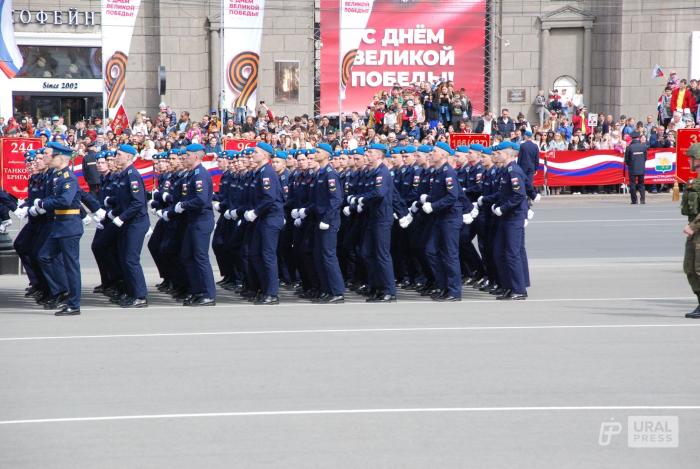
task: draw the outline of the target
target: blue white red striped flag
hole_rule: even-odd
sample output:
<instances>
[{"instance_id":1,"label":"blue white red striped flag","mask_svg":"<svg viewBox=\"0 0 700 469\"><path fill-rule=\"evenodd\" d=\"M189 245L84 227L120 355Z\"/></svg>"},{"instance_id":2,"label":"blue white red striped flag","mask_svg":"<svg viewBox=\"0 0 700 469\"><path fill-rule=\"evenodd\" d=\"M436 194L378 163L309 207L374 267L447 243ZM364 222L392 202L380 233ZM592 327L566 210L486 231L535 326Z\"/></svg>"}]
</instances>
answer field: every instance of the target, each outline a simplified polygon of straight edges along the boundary
<instances>
[{"instance_id":1,"label":"blue white red striped flag","mask_svg":"<svg viewBox=\"0 0 700 469\"><path fill-rule=\"evenodd\" d=\"M15 39L14 29L12 21L12 0L0 0L0 70L9 78L13 78L19 71L23 64L23 58L17 46Z\"/></svg>"}]
</instances>

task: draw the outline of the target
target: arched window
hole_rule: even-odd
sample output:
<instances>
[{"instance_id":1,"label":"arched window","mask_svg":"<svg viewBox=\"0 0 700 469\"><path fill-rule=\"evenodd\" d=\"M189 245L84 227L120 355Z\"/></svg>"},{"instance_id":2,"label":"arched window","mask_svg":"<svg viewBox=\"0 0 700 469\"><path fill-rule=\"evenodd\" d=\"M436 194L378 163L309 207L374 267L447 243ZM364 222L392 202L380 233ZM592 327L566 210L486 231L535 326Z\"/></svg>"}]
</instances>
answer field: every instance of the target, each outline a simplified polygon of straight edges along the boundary
<instances>
[{"instance_id":1,"label":"arched window","mask_svg":"<svg viewBox=\"0 0 700 469\"><path fill-rule=\"evenodd\" d=\"M576 91L579 86L578 81L572 77L567 75L563 75L554 80L553 89L557 91L560 96L564 94L563 90L566 90L565 95L570 101L576 92Z\"/></svg>"}]
</instances>

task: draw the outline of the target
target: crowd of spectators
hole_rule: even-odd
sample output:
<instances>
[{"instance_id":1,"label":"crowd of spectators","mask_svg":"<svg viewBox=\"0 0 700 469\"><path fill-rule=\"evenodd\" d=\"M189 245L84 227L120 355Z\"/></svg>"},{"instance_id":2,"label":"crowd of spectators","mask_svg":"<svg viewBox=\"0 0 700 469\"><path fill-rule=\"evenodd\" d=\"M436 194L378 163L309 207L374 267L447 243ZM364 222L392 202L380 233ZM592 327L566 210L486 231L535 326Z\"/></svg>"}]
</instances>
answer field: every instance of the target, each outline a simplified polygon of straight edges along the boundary
<instances>
[{"instance_id":1,"label":"crowd of spectators","mask_svg":"<svg viewBox=\"0 0 700 469\"><path fill-rule=\"evenodd\" d=\"M452 82L417 83L408 87L394 87L376 94L363 113L352 112L339 118L324 116L277 116L263 100L248 114L219 114L216 109L196 120L188 111L177 112L162 102L158 113L151 117L144 111L138 111L121 135L115 135L110 126L99 117L79 122L69 128L61 116L34 121L29 115L0 118L0 136L34 136L63 143L76 149L79 154L85 154L93 141L103 148L113 148L122 143L130 143L139 150L141 159L150 159L155 153L196 142L203 144L210 153L220 152L223 139L261 140L281 149L312 148L322 141L330 143L334 149L350 149L376 142L391 145L423 142L429 144L447 140L452 132L491 134L494 143L502 140L521 141L529 130L542 151L561 150L615 150L623 152L631 140L631 134L638 132L650 148L667 148L675 146L677 129L695 127L700 120L697 104L700 100L700 87L696 80L679 79L673 71L658 101L656 117L651 113L641 120L631 116L589 113L585 98L580 91L568 94L565 89L539 92L533 103L537 122L529 122L523 112L512 118L508 109L502 109L497 117L488 111L477 117L473 116L472 104L464 89L457 88Z\"/></svg>"}]
</instances>

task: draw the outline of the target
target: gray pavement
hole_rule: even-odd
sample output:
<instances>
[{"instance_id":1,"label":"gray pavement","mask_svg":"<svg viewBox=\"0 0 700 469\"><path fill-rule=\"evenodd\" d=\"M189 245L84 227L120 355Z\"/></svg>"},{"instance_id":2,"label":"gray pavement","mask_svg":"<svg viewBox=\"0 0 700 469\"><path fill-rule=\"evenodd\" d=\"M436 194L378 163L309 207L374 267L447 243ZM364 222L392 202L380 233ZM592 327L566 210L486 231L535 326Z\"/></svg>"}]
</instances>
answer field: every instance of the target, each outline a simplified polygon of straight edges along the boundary
<instances>
[{"instance_id":1,"label":"gray pavement","mask_svg":"<svg viewBox=\"0 0 700 469\"><path fill-rule=\"evenodd\" d=\"M694 439L700 428L700 323L682 318L695 304L681 269L683 219L668 194L651 197L646 206L629 206L623 197L549 197L540 204L526 234L533 286L528 301L504 304L468 288L462 303L437 304L403 291L397 304L369 306L353 295L347 304L330 307L305 303L286 293L279 307L254 307L224 291L217 307L203 310L179 307L163 295L153 294L147 310L120 310L90 292L98 277L89 252L89 232L83 241L84 291L83 316L57 319L20 297L26 280L10 275L0 279L0 468L243 467L318 468L506 468L606 468L697 467L700 451ZM678 431L656 428L656 435L678 437L677 448L629 448L635 427L627 428L629 416L677 416ZM599 444L602 423L616 429L608 446ZM148 284L158 281L151 261L144 256Z\"/></svg>"}]
</instances>

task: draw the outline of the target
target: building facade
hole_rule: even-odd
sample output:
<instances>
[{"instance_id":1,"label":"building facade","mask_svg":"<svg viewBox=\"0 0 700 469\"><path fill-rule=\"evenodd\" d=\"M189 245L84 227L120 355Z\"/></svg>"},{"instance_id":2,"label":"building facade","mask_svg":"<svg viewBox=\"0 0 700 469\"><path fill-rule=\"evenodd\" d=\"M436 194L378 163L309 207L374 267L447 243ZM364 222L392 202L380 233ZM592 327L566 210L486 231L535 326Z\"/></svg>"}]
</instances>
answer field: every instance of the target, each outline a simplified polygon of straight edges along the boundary
<instances>
[{"instance_id":1,"label":"building facade","mask_svg":"<svg viewBox=\"0 0 700 469\"><path fill-rule=\"evenodd\" d=\"M581 89L590 111L641 116L652 114L666 78L652 78L652 70L658 63L666 73L677 70L679 77L700 78L700 45L694 32L700 29L700 4L693 0L619 0L541 1L488 0L486 97L489 108L495 112L506 106L513 114L522 111L533 120L535 116L533 102L538 90ZM100 0L14 0L14 16L16 39L26 59L21 75L0 88L0 114L25 113L43 117L62 113L70 121L102 114L102 79L100 49ZM188 110L196 117L221 107L221 2L217 0L142 0L131 43L126 79L125 107L131 116L138 110L154 113L162 101L177 111ZM318 98L318 68L321 44L318 35L320 13L318 0L266 0L257 100L265 100L277 115L313 115ZM164 69L166 88L163 95L159 94L160 68Z\"/></svg>"}]
</instances>

